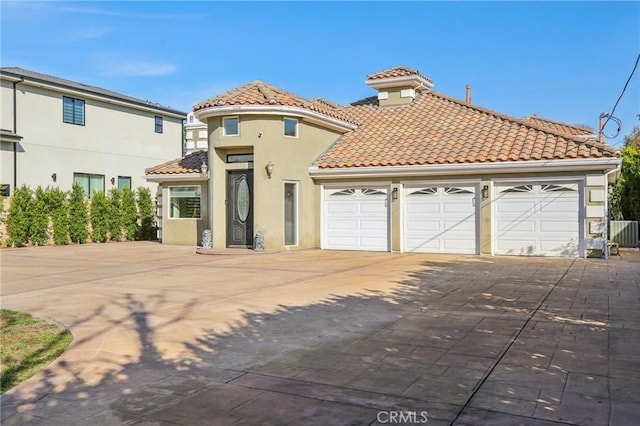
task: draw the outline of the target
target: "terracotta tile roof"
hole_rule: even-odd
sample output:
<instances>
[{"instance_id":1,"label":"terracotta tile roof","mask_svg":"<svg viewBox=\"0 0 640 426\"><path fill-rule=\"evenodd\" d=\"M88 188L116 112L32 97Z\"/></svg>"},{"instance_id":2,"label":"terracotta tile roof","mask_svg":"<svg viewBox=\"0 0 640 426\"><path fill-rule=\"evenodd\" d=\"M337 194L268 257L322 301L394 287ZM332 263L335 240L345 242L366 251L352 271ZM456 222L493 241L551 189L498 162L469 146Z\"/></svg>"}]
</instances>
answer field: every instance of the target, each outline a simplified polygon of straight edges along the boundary
<instances>
[{"instance_id":1,"label":"terracotta tile roof","mask_svg":"<svg viewBox=\"0 0 640 426\"><path fill-rule=\"evenodd\" d=\"M432 83L434 82L429 78L421 74L415 69L403 66L397 66L382 71L371 74L367 76L367 81L383 79L399 77L404 77L414 75L422 78Z\"/></svg>"},{"instance_id":2,"label":"terracotta tile roof","mask_svg":"<svg viewBox=\"0 0 640 426\"><path fill-rule=\"evenodd\" d=\"M266 105L285 106L302 108L322 114L330 117L348 121L348 117L344 116L338 106L324 99L320 98L312 101L275 87L267 83L260 81L254 81L195 105L193 109L197 111L205 108L214 107L244 105Z\"/></svg>"},{"instance_id":3,"label":"terracotta tile roof","mask_svg":"<svg viewBox=\"0 0 640 426\"><path fill-rule=\"evenodd\" d=\"M343 112L362 124L356 129L340 137L314 164L321 168L417 165L496 162L583 158L616 157L617 149L575 136L558 133L528 121L508 116L434 92L421 92L412 104L379 108L375 97L364 99L343 108Z\"/></svg>"},{"instance_id":4,"label":"terracotta tile roof","mask_svg":"<svg viewBox=\"0 0 640 426\"><path fill-rule=\"evenodd\" d=\"M196 151L183 157L172 160L149 168L145 169L145 174L149 175L170 174L201 174L201 165L206 164L208 167L208 155L207 151L201 151Z\"/></svg>"},{"instance_id":5,"label":"terracotta tile roof","mask_svg":"<svg viewBox=\"0 0 640 426\"><path fill-rule=\"evenodd\" d=\"M549 130L560 133L570 135L595 135L595 132L591 129L585 127L573 125L543 118L533 114L534 115L527 116L522 119L524 121Z\"/></svg>"}]
</instances>

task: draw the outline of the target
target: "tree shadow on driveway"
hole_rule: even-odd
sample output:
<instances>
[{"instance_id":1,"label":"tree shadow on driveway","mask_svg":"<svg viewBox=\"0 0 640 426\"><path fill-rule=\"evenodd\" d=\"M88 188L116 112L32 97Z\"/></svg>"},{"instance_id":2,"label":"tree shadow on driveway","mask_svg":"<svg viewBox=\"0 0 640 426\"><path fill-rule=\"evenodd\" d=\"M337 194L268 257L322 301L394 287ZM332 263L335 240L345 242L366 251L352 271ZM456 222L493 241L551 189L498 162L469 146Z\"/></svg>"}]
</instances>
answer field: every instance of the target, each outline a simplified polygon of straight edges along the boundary
<instances>
[{"instance_id":1,"label":"tree shadow on driveway","mask_svg":"<svg viewBox=\"0 0 640 426\"><path fill-rule=\"evenodd\" d=\"M427 413L430 424L449 424L458 420L470 423L499 419L557 420L568 413L562 397L567 384L575 387L573 407L581 407L583 395L599 399L610 409L610 394L587 395L579 386L581 370L608 361L608 354L598 350L611 332L588 314L572 309L582 281L572 281L578 270L569 259L541 259L521 260L495 258L430 256L386 291L364 287L354 295L331 294L306 304L273 306L269 311L244 309L237 313L238 320L226 322L226 327L203 328L196 338L184 342L183 357L167 357L157 337L165 329L176 329L199 307L196 295L176 311L168 293L161 291L153 295L126 294L68 325L72 331L115 309L123 314L108 318L111 330L102 328L82 337L89 340L104 332L126 330L135 335L140 354L105 353L104 359L92 359L85 364L63 357L47 371L2 397L2 424L371 424L381 420L380 412ZM587 344L592 348L583 366L563 357L564 351L580 351ZM583 425L605 420L598 408ZM160 320L155 313L165 311ZM569 417L569 423L581 420Z\"/></svg>"}]
</instances>

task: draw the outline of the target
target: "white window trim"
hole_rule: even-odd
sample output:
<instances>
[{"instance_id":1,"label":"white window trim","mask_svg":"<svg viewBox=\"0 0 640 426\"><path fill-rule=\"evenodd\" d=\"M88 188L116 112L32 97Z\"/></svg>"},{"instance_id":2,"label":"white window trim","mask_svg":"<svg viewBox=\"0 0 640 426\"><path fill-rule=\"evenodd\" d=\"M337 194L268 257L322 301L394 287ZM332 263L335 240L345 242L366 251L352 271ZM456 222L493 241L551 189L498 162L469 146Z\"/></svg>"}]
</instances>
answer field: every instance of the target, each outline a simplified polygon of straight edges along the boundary
<instances>
[{"instance_id":1,"label":"white window trim","mask_svg":"<svg viewBox=\"0 0 640 426\"><path fill-rule=\"evenodd\" d=\"M299 138L299 120L295 118L289 117L284 117L282 123L283 121L283 133L284 137L289 138L295 139ZM296 125L295 130L296 128L295 136L286 135L286 126L285 124L287 120L295 121Z\"/></svg>"},{"instance_id":2,"label":"white window trim","mask_svg":"<svg viewBox=\"0 0 640 426\"><path fill-rule=\"evenodd\" d=\"M172 220L184 221L186 220L191 221L198 220L202 220L203 196L203 191L201 185L167 185L167 204L166 208L167 214L167 220L174 221ZM171 217L171 192L172 188L179 188L181 187L185 188L194 187L200 187L200 216L197 218L187 218Z\"/></svg>"},{"instance_id":3,"label":"white window trim","mask_svg":"<svg viewBox=\"0 0 640 426\"><path fill-rule=\"evenodd\" d=\"M294 247L299 246L299 207L300 203L299 196L300 191L299 190L300 185L299 181L284 180L283 183L283 225L282 229L283 231L283 247ZM286 184L293 184L295 187L295 217L294 215L295 223L295 244L286 244L286 225L284 211L285 202L284 197L284 191Z\"/></svg>"},{"instance_id":4,"label":"white window trim","mask_svg":"<svg viewBox=\"0 0 640 426\"><path fill-rule=\"evenodd\" d=\"M237 116L226 116L222 117L221 126L221 133L223 137L236 137L240 136L240 121L239 116L235 115ZM224 122L227 119L236 119L238 122L238 130L237 134L227 134Z\"/></svg>"}]
</instances>

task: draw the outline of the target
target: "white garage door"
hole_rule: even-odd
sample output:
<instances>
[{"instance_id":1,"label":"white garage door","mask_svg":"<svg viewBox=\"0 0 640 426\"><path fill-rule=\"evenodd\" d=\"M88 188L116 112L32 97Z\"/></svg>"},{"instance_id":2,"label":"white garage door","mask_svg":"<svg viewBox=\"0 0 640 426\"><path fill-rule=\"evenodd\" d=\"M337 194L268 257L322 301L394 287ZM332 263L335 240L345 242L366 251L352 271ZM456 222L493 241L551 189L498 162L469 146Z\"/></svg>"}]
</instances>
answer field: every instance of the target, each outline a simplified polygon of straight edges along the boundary
<instances>
[{"instance_id":1,"label":"white garage door","mask_svg":"<svg viewBox=\"0 0 640 426\"><path fill-rule=\"evenodd\" d=\"M324 214L323 247L327 249L377 251L388 251L388 224L387 189L383 188L350 188L332 189L325 189L324 198Z\"/></svg>"},{"instance_id":2,"label":"white garage door","mask_svg":"<svg viewBox=\"0 0 640 426\"><path fill-rule=\"evenodd\" d=\"M475 186L448 186L446 187L433 187L405 188L404 205L404 252L439 253L460 253L473 254L477 253Z\"/></svg>"},{"instance_id":3,"label":"white garage door","mask_svg":"<svg viewBox=\"0 0 640 426\"><path fill-rule=\"evenodd\" d=\"M579 256L579 199L578 184L568 183L548 184L497 185L495 189L495 215L493 236L494 240L494 253L504 255L565 256Z\"/></svg>"}]
</instances>

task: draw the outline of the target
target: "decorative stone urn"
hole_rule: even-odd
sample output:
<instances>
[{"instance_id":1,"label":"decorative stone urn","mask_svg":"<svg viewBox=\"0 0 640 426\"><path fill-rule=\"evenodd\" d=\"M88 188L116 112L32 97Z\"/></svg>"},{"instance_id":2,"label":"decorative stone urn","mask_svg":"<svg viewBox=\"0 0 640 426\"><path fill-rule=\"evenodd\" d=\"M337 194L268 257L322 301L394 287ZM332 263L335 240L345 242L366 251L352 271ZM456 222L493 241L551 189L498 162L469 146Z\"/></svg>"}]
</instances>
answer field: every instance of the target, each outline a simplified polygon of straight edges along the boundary
<instances>
[{"instance_id":1,"label":"decorative stone urn","mask_svg":"<svg viewBox=\"0 0 640 426\"><path fill-rule=\"evenodd\" d=\"M254 243L254 251L261 252L263 252L265 248L264 247L264 235L262 231L258 231L255 236Z\"/></svg>"},{"instance_id":2,"label":"decorative stone urn","mask_svg":"<svg viewBox=\"0 0 640 426\"><path fill-rule=\"evenodd\" d=\"M212 233L210 229L205 229L202 234L201 247L205 249L211 249L212 247Z\"/></svg>"}]
</instances>

